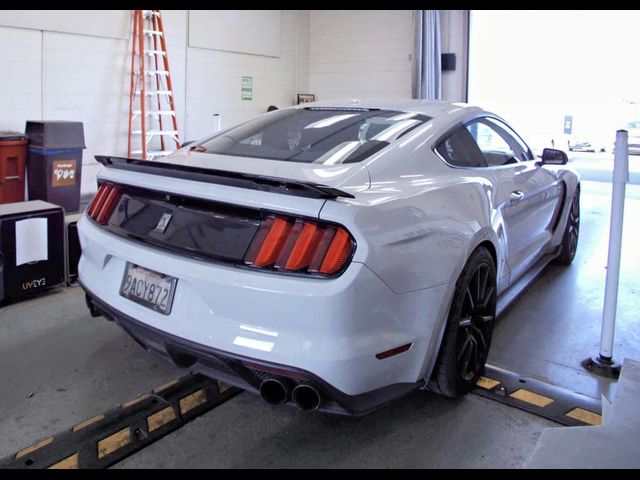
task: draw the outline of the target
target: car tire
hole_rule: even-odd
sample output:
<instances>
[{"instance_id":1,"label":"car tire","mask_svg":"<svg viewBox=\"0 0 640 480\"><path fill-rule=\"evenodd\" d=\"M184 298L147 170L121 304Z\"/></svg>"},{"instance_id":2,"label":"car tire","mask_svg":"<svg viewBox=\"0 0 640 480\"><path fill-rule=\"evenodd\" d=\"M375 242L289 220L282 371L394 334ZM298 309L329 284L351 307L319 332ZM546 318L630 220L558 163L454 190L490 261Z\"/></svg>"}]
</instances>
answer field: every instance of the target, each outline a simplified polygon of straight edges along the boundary
<instances>
[{"instance_id":1,"label":"car tire","mask_svg":"<svg viewBox=\"0 0 640 480\"><path fill-rule=\"evenodd\" d=\"M568 215L567 222L563 236L560 252L556 258L556 263L563 265L570 265L574 259L577 249L579 235L580 219L580 190L578 185L573 196Z\"/></svg>"},{"instance_id":2,"label":"car tire","mask_svg":"<svg viewBox=\"0 0 640 480\"><path fill-rule=\"evenodd\" d=\"M497 278L494 260L487 248L481 246L476 249L468 260L455 286L455 291L438 357L429 384L429 389L444 396L454 398L460 397L472 390L483 371L489 351L495 321Z\"/></svg>"}]
</instances>

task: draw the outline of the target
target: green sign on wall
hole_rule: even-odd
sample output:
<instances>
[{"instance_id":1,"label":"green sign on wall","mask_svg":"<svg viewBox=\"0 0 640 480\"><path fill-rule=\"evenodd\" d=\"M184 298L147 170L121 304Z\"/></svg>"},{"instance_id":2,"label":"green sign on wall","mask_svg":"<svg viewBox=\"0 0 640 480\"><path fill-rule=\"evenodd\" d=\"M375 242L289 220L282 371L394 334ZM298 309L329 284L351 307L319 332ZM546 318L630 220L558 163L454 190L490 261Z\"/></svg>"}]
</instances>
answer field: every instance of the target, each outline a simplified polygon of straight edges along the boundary
<instances>
[{"instance_id":1,"label":"green sign on wall","mask_svg":"<svg viewBox=\"0 0 640 480\"><path fill-rule=\"evenodd\" d=\"M248 76L241 76L241 100L252 100L252 77Z\"/></svg>"}]
</instances>

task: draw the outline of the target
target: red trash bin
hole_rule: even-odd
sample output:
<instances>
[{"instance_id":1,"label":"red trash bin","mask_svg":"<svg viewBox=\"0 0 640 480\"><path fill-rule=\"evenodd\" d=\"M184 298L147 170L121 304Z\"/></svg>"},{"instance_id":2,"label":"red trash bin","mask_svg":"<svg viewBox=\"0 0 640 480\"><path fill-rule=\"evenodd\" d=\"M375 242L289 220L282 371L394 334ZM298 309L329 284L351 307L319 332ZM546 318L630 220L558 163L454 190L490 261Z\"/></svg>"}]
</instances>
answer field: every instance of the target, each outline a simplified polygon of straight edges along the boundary
<instances>
[{"instance_id":1,"label":"red trash bin","mask_svg":"<svg viewBox=\"0 0 640 480\"><path fill-rule=\"evenodd\" d=\"M28 136L19 132L9 131L0 131L0 204L19 202L24 201L25 183L25 164L27 153Z\"/></svg>"}]
</instances>

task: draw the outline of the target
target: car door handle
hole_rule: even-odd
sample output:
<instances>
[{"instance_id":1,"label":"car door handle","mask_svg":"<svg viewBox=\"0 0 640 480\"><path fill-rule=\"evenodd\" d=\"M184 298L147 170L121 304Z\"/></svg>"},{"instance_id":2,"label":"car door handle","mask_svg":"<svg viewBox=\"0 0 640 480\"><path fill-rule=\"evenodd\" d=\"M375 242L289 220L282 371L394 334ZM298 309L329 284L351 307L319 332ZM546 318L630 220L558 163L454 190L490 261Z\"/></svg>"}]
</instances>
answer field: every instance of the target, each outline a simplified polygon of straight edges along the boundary
<instances>
[{"instance_id":1,"label":"car door handle","mask_svg":"<svg viewBox=\"0 0 640 480\"><path fill-rule=\"evenodd\" d=\"M512 203L520 201L524 198L524 193L521 191L513 191L509 196L510 200Z\"/></svg>"}]
</instances>

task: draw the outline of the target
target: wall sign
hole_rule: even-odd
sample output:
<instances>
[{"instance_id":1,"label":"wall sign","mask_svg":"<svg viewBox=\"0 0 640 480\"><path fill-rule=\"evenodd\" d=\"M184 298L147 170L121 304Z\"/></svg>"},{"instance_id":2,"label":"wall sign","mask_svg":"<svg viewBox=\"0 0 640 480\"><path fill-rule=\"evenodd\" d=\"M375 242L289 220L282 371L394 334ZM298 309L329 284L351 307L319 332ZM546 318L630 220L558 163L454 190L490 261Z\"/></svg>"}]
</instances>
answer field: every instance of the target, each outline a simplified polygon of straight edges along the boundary
<instances>
[{"instance_id":1,"label":"wall sign","mask_svg":"<svg viewBox=\"0 0 640 480\"><path fill-rule=\"evenodd\" d=\"M297 94L297 102L298 104L305 103L315 102L316 98L315 99L315 94L299 94L301 93Z\"/></svg>"},{"instance_id":2,"label":"wall sign","mask_svg":"<svg viewBox=\"0 0 640 480\"><path fill-rule=\"evenodd\" d=\"M241 100L252 100L252 77L248 76L241 76Z\"/></svg>"}]
</instances>

